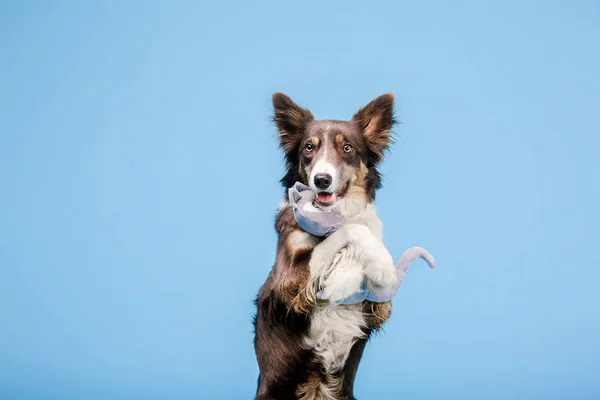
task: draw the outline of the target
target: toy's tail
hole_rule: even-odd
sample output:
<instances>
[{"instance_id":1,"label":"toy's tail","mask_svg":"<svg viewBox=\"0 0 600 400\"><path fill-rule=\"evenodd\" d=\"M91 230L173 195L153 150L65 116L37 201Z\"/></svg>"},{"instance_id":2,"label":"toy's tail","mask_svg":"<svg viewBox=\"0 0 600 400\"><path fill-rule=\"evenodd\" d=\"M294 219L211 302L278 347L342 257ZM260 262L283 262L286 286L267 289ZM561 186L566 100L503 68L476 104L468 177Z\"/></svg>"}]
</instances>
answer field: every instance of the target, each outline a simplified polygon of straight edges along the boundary
<instances>
[{"instance_id":1,"label":"toy's tail","mask_svg":"<svg viewBox=\"0 0 600 400\"><path fill-rule=\"evenodd\" d=\"M422 258L423 260L427 262L430 268L435 268L435 261L433 256L423 248L414 246L410 248L404 252L397 265L396 268L399 271L406 272L413 261L414 261L418 258Z\"/></svg>"},{"instance_id":2,"label":"toy's tail","mask_svg":"<svg viewBox=\"0 0 600 400\"><path fill-rule=\"evenodd\" d=\"M395 286L391 288L383 288L379 287L375 288L371 288L366 299L375 302L384 302L392 299L397 293L404 281L405 274L412 262L419 258L421 258L427 262L431 268L435 268L435 261L432 255L424 249L420 247L412 247L405 251L396 266L396 269L398 280Z\"/></svg>"}]
</instances>

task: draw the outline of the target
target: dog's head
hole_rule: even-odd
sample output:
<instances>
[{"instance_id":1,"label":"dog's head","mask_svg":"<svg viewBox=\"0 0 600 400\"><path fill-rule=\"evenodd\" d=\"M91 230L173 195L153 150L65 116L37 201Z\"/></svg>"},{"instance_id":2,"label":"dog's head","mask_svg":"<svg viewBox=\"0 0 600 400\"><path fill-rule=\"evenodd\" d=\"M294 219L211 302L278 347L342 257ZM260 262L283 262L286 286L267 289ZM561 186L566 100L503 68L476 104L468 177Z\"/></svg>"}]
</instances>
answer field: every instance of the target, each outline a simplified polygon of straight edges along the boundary
<instances>
[{"instance_id":1,"label":"dog's head","mask_svg":"<svg viewBox=\"0 0 600 400\"><path fill-rule=\"evenodd\" d=\"M390 93L379 96L364 107L357 111L350 121L324 120L315 120L311 112L297 105L287 96L278 92L273 95L274 119L277 126L281 148L285 153L287 172L281 183L289 189L297 180L308 185L317 193L317 202L326 207L334 205L338 199L342 198L352 190L361 192L369 203L374 200L376 190L380 185L380 177L377 168L391 140L391 133L394 122L394 95Z\"/></svg>"}]
</instances>

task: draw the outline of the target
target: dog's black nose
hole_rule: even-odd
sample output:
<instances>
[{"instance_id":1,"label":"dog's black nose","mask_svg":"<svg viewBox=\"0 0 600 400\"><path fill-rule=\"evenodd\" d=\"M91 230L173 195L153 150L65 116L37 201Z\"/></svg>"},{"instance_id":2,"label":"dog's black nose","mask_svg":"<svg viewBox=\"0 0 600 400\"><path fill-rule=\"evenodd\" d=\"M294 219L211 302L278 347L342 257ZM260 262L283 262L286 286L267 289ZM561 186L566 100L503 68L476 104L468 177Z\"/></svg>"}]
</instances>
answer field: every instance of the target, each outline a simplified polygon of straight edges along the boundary
<instances>
[{"instance_id":1,"label":"dog's black nose","mask_svg":"<svg viewBox=\"0 0 600 400\"><path fill-rule=\"evenodd\" d=\"M317 174L314 178L314 182L317 188L323 190L328 189L332 182L332 178L331 175L327 174Z\"/></svg>"}]
</instances>

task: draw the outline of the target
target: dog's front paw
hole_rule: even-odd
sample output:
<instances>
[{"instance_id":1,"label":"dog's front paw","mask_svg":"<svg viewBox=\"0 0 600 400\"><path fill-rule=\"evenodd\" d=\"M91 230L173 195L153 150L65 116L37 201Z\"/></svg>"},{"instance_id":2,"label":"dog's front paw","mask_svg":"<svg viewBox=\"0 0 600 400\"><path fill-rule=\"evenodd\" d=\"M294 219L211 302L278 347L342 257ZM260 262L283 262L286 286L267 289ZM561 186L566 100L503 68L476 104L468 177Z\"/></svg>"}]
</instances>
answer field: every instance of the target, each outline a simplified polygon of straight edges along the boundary
<instances>
[{"instance_id":1,"label":"dog's front paw","mask_svg":"<svg viewBox=\"0 0 600 400\"><path fill-rule=\"evenodd\" d=\"M320 299L324 299L328 300L332 303L336 303L343 300L360 291L364 278L362 267L360 264L352 260L348 260L337 266L324 281L317 296Z\"/></svg>"},{"instance_id":2,"label":"dog's front paw","mask_svg":"<svg viewBox=\"0 0 600 400\"><path fill-rule=\"evenodd\" d=\"M371 254L371 259L368 263L365 269L365 274L370 281L376 286L389 288L393 287L397 284L398 280L397 272L391 255L383 246L379 251Z\"/></svg>"}]
</instances>

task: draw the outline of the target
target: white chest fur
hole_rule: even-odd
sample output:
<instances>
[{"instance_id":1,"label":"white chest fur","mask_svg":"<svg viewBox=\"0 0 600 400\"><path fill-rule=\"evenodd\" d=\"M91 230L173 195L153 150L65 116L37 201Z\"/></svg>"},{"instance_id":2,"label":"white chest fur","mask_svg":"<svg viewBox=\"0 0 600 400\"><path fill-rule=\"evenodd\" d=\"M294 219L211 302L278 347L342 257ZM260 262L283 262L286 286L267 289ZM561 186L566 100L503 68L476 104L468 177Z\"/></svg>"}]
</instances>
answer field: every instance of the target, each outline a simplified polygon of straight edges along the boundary
<instances>
[{"instance_id":1,"label":"white chest fur","mask_svg":"<svg viewBox=\"0 0 600 400\"><path fill-rule=\"evenodd\" d=\"M310 329L305 345L314 351L321 361L326 372L333 373L340 370L344 365L354 344L358 339L366 337L365 330L366 324L362 309L362 303L352 305L339 305L331 309L327 306L318 308L312 316ZM363 280L363 267L359 256L360 252L355 243L348 243L333 237L325 241L315 248L311 262L311 273L313 281L327 290L331 289L329 296L343 298L357 290ZM382 225L375 213L374 205L359 205L355 207L351 204L344 204L339 208L345 216L347 223L365 225L380 243L382 239Z\"/></svg>"},{"instance_id":2,"label":"white chest fur","mask_svg":"<svg viewBox=\"0 0 600 400\"><path fill-rule=\"evenodd\" d=\"M346 361L353 345L357 339L362 338L366 336L363 330L366 325L362 310L362 304L356 304L352 305L342 305L330 310L325 307L318 308L312 316L309 334L306 340L306 345L314 351L321 361L326 372L331 373L338 371L342 368Z\"/></svg>"}]
</instances>

